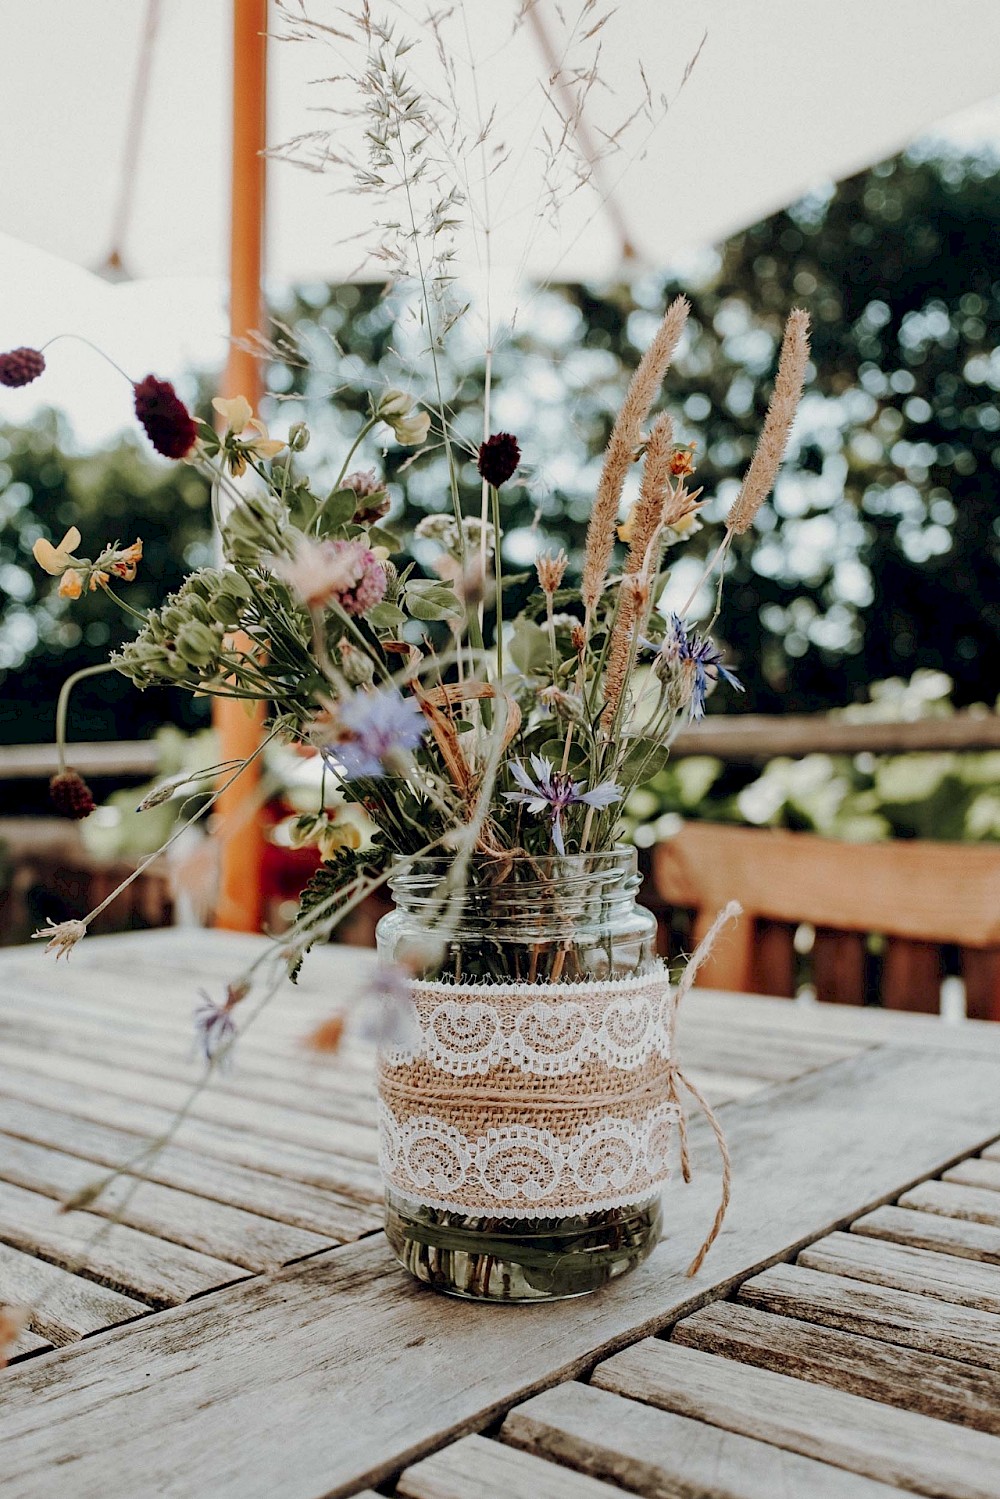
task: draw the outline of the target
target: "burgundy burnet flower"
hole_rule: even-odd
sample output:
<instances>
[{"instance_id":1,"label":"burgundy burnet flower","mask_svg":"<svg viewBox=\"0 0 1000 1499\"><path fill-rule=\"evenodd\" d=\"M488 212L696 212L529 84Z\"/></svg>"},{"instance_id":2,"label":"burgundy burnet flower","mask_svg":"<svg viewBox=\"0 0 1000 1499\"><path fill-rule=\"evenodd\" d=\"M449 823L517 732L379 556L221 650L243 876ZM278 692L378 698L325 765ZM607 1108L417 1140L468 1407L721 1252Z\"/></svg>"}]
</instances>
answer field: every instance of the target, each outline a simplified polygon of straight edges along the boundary
<instances>
[{"instance_id":1,"label":"burgundy burnet flower","mask_svg":"<svg viewBox=\"0 0 1000 1499\"><path fill-rule=\"evenodd\" d=\"M50 798L55 808L60 815L73 820L80 820L87 817L95 810L96 804L91 791L83 777L76 770L68 769L53 776L50 781Z\"/></svg>"},{"instance_id":2,"label":"burgundy burnet flower","mask_svg":"<svg viewBox=\"0 0 1000 1499\"><path fill-rule=\"evenodd\" d=\"M158 380L155 376L149 375L134 385L135 412L155 450L165 457L176 460L184 458L191 450L197 439L197 430L193 419L170 382Z\"/></svg>"},{"instance_id":3,"label":"burgundy burnet flower","mask_svg":"<svg viewBox=\"0 0 1000 1499\"><path fill-rule=\"evenodd\" d=\"M0 385L8 387L20 387L31 383L43 373L46 367L44 356L40 351L27 347L20 347L6 353L0 354Z\"/></svg>"},{"instance_id":4,"label":"burgundy burnet flower","mask_svg":"<svg viewBox=\"0 0 1000 1499\"><path fill-rule=\"evenodd\" d=\"M511 433L501 432L492 435L480 446L477 465L480 475L487 483L495 488L499 488L511 478L519 465L521 454L517 439Z\"/></svg>"}]
</instances>

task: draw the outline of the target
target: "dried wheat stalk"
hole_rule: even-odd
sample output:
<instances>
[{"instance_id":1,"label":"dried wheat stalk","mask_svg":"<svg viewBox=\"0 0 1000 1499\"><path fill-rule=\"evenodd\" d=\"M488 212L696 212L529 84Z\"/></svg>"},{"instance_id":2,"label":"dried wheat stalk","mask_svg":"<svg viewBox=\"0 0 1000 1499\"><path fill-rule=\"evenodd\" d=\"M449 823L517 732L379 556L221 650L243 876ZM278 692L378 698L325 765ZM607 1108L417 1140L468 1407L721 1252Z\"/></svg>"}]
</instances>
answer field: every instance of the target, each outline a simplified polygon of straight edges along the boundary
<instances>
[{"instance_id":1,"label":"dried wheat stalk","mask_svg":"<svg viewBox=\"0 0 1000 1499\"><path fill-rule=\"evenodd\" d=\"M582 589L582 597L589 620L602 594L615 541L618 512L625 481L641 441L641 427L657 395L684 328L691 305L681 295L671 303L653 341L636 370L609 440L594 507L587 533Z\"/></svg>"},{"instance_id":2,"label":"dried wheat stalk","mask_svg":"<svg viewBox=\"0 0 1000 1499\"><path fill-rule=\"evenodd\" d=\"M786 324L774 389L762 431L739 493L727 516L727 532L737 535L745 533L772 490L787 444L802 391L809 354L809 316L803 309L793 309Z\"/></svg>"},{"instance_id":3,"label":"dried wheat stalk","mask_svg":"<svg viewBox=\"0 0 1000 1499\"><path fill-rule=\"evenodd\" d=\"M650 567L648 553L653 546L659 554L665 508L669 505L673 510L676 497L670 490L671 460L673 449L673 429L670 417L664 413L654 423L646 449L640 492L632 517L632 536L624 570L625 579L636 579L641 573L647 577L656 567ZM632 587L626 588L624 584L609 652L602 717L603 726L610 731L623 691L633 649L633 631L640 626L639 611L640 594Z\"/></svg>"}]
</instances>

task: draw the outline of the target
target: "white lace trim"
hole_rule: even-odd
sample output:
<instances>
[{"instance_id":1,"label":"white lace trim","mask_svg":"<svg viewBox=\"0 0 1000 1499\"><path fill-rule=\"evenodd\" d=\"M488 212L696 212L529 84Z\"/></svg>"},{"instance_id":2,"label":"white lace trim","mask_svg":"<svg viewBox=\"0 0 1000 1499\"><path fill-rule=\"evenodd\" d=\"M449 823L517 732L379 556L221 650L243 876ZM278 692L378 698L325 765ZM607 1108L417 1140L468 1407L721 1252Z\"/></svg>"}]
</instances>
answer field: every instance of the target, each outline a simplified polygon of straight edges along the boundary
<instances>
[{"instance_id":1,"label":"white lace trim","mask_svg":"<svg viewBox=\"0 0 1000 1499\"><path fill-rule=\"evenodd\" d=\"M600 1062L615 1070L634 1070L657 1056L669 1059L673 997L666 971L662 966L640 977L602 983L556 985L514 984L451 986L420 982L412 985L417 1025L412 1046L384 1049L382 1060L388 1067L403 1067L420 1059L453 1076L483 1075L505 1061L527 1075L558 1076L579 1072L587 1063Z\"/></svg>"},{"instance_id":2,"label":"white lace trim","mask_svg":"<svg viewBox=\"0 0 1000 1499\"><path fill-rule=\"evenodd\" d=\"M662 1103L639 1119L600 1116L564 1140L545 1128L521 1124L501 1126L472 1137L430 1112L400 1121L383 1102L379 1106L379 1150L381 1170L389 1184L422 1204L496 1216L542 1217L619 1206L648 1199L668 1177L672 1128L679 1114L675 1103Z\"/></svg>"}]
</instances>

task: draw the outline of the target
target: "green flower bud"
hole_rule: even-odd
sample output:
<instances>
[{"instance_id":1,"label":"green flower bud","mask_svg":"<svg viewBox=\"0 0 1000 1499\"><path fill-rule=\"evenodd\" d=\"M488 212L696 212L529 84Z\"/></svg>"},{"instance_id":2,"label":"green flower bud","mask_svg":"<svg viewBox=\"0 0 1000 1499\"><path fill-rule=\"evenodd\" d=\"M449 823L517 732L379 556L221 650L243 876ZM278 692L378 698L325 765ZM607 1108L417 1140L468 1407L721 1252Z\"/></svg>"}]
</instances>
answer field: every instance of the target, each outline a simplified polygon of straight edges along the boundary
<instances>
[{"instance_id":1,"label":"green flower bud","mask_svg":"<svg viewBox=\"0 0 1000 1499\"><path fill-rule=\"evenodd\" d=\"M181 659L189 665L202 670L216 664L222 645L222 630L218 627L214 628L197 621L190 621L177 633L176 650Z\"/></svg>"},{"instance_id":2,"label":"green flower bud","mask_svg":"<svg viewBox=\"0 0 1000 1499\"><path fill-rule=\"evenodd\" d=\"M310 439L310 432L306 424L300 421L292 424L289 431L288 444L289 449L294 452L304 451L308 446Z\"/></svg>"},{"instance_id":3,"label":"green flower bud","mask_svg":"<svg viewBox=\"0 0 1000 1499\"><path fill-rule=\"evenodd\" d=\"M225 569L218 572L219 588L222 593L239 603L244 605L250 602L253 597L253 589L247 580L239 573L230 569Z\"/></svg>"},{"instance_id":4,"label":"green flower bud","mask_svg":"<svg viewBox=\"0 0 1000 1499\"><path fill-rule=\"evenodd\" d=\"M348 683L354 687L371 685L374 680L375 670L374 661L347 639L341 639L338 644L341 670Z\"/></svg>"},{"instance_id":5,"label":"green flower bud","mask_svg":"<svg viewBox=\"0 0 1000 1499\"><path fill-rule=\"evenodd\" d=\"M226 558L230 561L252 566L260 562L262 556L285 551L284 534L287 519L284 507L268 493L249 496L234 507L223 525L223 548Z\"/></svg>"},{"instance_id":6,"label":"green flower bud","mask_svg":"<svg viewBox=\"0 0 1000 1499\"><path fill-rule=\"evenodd\" d=\"M206 625L211 623L211 614L209 606L198 594L188 593L184 600L189 618Z\"/></svg>"},{"instance_id":7,"label":"green flower bud","mask_svg":"<svg viewBox=\"0 0 1000 1499\"><path fill-rule=\"evenodd\" d=\"M168 638L174 638L188 621L188 610L181 604L168 601L160 611L159 619ZM176 599L178 595L171 595L171 599Z\"/></svg>"}]
</instances>

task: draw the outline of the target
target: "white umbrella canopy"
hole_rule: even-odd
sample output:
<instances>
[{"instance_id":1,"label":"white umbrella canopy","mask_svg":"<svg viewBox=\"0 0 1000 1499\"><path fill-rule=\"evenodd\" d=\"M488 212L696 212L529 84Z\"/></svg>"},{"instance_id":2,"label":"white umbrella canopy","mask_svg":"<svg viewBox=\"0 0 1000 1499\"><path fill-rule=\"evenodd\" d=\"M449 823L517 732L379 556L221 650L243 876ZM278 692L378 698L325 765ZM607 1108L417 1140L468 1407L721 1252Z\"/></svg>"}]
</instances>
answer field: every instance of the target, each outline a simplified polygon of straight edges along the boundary
<instances>
[{"instance_id":1,"label":"white umbrella canopy","mask_svg":"<svg viewBox=\"0 0 1000 1499\"><path fill-rule=\"evenodd\" d=\"M544 94L551 76L536 21L557 52L566 43L562 16L584 14L584 31L603 15L586 0L539 0L518 30L513 25L522 0L466 0L452 8L453 86L470 130L496 106L488 156L494 315L511 310L516 275L539 279L599 278L619 271L625 239L644 263L660 270L820 185L890 154L946 116L1000 93L1000 7L995 0L839 0L701 0L684 8L661 0L621 0L602 31L565 61L590 60L600 42L599 81L584 100L584 141L600 143L633 108L640 111L619 152L605 157L594 180L567 198L556 222L544 194L542 133L558 131ZM192 369L220 368L226 359L225 280L228 252L232 0L159 0L152 48L144 48L150 0L36 0L0 12L0 79L7 123L0 203L0 349L71 331L88 335L137 378L150 370L176 380ZM271 286L384 272L368 255L379 201L352 190L346 173L316 173L274 158L269 162L267 275ZM328 41L276 40L270 45L269 140L276 146L315 129L332 129L335 147L353 135L328 111L357 103L358 91L343 75L359 61L357 50L328 32ZM82 348L61 344L45 381L24 391L0 390L0 420L23 421L41 402L68 412L77 438L89 446L130 424L130 399L118 376ZM302 37L301 10L335 31L348 31L359 8L322 0L271 0L271 33ZM417 83L432 96L449 87L432 44L423 39L403 61ZM458 241L456 266L482 302L483 237ZM418 0L385 0L381 11L412 36ZM131 118L135 79L144 55L150 70L141 132ZM479 152L467 152L474 210L481 219L486 203ZM117 248L130 279L116 284L92 275ZM988 104L969 140L1000 135L1000 112ZM555 172L571 183L576 157L567 146ZM640 62L658 121L647 120Z\"/></svg>"},{"instance_id":2,"label":"white umbrella canopy","mask_svg":"<svg viewBox=\"0 0 1000 1499\"><path fill-rule=\"evenodd\" d=\"M562 15L585 10L584 31L604 13L574 0L539 0L511 39L520 0L463 0L447 25L459 104L474 137L477 108L467 58L476 59L479 117L496 112L488 150L504 143L506 159L491 158L493 265L540 279L596 278L618 270L624 234L645 262L660 268L787 203L818 183L840 177L898 149L937 119L1000 91L1000 7L992 0L838 0L705 0L683 7L664 0L621 0L602 31L567 59L588 58L600 42L599 76L582 109L585 128L597 143L643 102L640 61L654 101L665 95L670 107L653 130L641 115L595 179L566 202L559 225L534 222L548 219L538 130L555 119L544 98L550 72L535 22L540 20L558 57L565 42ZM227 0L162 0L151 57L148 102L140 139L130 124L130 103L148 12L137 0L32 0L32 5L4 7L0 23L0 83L7 121L0 231L93 269L112 248L124 165L133 193L120 249L131 276L224 276L227 254L230 5ZM346 177L312 173L276 160L270 165L269 276L277 281L343 278L365 273L364 237L376 219L374 198L342 192ZM323 111L349 105L354 91L343 75L352 49L328 31L327 43L273 43L268 136L274 145L334 121ZM419 40L404 65L430 96L447 93L446 75L431 43ZM303 0L304 11L326 26L346 33L359 6ZM412 35L418 0L387 0L378 10ZM459 244L458 271L474 272L483 248ZM277 35L295 28L272 4L272 31ZM476 197L478 170L471 156L465 161Z\"/></svg>"}]
</instances>

